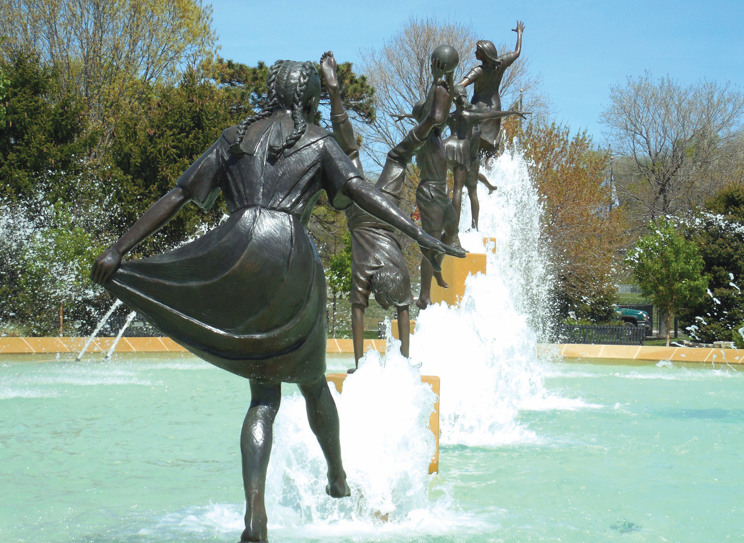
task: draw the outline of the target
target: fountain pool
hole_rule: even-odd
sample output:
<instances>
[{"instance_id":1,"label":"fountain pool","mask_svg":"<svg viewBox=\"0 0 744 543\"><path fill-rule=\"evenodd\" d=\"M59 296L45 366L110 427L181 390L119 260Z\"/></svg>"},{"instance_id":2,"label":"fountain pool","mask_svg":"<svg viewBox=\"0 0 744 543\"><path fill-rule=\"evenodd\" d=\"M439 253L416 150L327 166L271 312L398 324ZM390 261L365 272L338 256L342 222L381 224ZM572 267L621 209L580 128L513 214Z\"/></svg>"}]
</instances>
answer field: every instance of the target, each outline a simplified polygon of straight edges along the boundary
<instances>
[{"instance_id":1,"label":"fountain pool","mask_svg":"<svg viewBox=\"0 0 744 543\"><path fill-rule=\"evenodd\" d=\"M353 495L346 509L323 511L322 488L316 488L318 505L296 504L291 496L278 496L270 507L270 533L273 541L441 542L534 541L584 542L601 540L710 542L743 540L744 532L744 373L727 366L568 361L539 363L547 396L520 409L515 419L522 431L508 442L485 447L442 443L439 475L431 476L415 501L396 519L365 518L355 510ZM238 438L249 399L248 382L191 357L168 355L116 355L109 361L76 363L72 359L5 355L0 360L0 537L0 541L85 542L237 541L242 528L243 499ZM284 385L283 411L292 411L300 400L295 386ZM329 371L341 371L353 365L351 357L329 358ZM277 456L291 473L304 459ZM364 432L345 423L341 433ZM276 435L289 427L278 424Z\"/></svg>"}]
</instances>

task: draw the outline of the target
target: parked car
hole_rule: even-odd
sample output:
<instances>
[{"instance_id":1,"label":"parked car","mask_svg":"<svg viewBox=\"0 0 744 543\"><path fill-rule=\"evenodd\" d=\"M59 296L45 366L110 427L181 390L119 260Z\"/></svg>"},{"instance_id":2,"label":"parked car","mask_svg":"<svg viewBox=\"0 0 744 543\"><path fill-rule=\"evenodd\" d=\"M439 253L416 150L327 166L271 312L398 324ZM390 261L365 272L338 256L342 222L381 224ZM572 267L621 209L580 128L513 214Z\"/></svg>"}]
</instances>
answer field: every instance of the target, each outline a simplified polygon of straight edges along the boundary
<instances>
[{"instance_id":1,"label":"parked car","mask_svg":"<svg viewBox=\"0 0 744 543\"><path fill-rule=\"evenodd\" d=\"M647 312L639 310L614 306L614 310L618 319L622 321L629 326L644 326L647 330L648 334L651 330L652 325Z\"/></svg>"}]
</instances>

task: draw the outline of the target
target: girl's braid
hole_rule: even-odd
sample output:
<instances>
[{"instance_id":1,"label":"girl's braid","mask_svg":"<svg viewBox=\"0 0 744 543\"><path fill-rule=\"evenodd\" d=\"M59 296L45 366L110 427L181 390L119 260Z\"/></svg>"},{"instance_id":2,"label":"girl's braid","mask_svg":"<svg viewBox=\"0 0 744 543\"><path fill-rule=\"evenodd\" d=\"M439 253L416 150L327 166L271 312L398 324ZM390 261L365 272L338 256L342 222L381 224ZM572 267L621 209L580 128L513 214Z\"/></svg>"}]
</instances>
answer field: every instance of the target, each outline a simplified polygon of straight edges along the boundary
<instances>
[{"instance_id":1,"label":"girl's braid","mask_svg":"<svg viewBox=\"0 0 744 543\"><path fill-rule=\"evenodd\" d=\"M302 100L306 92L310 75L316 70L311 62L304 62L302 66L298 81L293 98L292 109L292 117L294 125L294 130L281 146L276 147L272 146L269 151L270 157L276 158L282 153L284 149L291 147L300 139L305 132L307 127L306 122L302 114L302 109L304 105Z\"/></svg>"},{"instance_id":2,"label":"girl's braid","mask_svg":"<svg viewBox=\"0 0 744 543\"><path fill-rule=\"evenodd\" d=\"M279 70L285 61L281 60L271 66L267 79L267 105L257 114L244 120L239 124L235 140L229 150L231 154L241 156L245 153L241 149L241 143L249 126L260 120L268 117L273 114L274 108L278 106L278 96L276 90L276 81Z\"/></svg>"}]
</instances>

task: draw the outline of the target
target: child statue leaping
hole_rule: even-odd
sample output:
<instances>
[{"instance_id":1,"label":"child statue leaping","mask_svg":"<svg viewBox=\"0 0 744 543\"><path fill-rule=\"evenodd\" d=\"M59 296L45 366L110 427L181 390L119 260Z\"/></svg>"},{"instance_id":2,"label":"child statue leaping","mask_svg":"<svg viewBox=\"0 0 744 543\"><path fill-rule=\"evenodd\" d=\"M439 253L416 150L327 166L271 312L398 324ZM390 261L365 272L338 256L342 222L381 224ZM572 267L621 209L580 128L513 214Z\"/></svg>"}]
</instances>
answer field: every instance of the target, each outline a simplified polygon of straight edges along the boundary
<instances>
[{"instance_id":1,"label":"child statue leaping","mask_svg":"<svg viewBox=\"0 0 744 543\"><path fill-rule=\"evenodd\" d=\"M409 306L413 301L408 270L398 238L391 226L352 204L346 211L348 227L352 236L352 333L356 367L363 354L363 317L372 292L375 296L375 300L385 309L392 305L397 308L398 328L402 354L408 358L410 333ZM423 146L431 130L443 120L450 102L446 88L439 82L434 94L433 104L427 117L408 133L406 137L388 153L387 160L377 185L395 205L399 205L406 170L416 152ZM336 71L336 62L332 52L326 52L321 59L321 72L326 82L331 104L331 117L334 135L342 149L350 158L359 171L364 172L359 156L359 148L352 124L343 106Z\"/></svg>"}]
</instances>

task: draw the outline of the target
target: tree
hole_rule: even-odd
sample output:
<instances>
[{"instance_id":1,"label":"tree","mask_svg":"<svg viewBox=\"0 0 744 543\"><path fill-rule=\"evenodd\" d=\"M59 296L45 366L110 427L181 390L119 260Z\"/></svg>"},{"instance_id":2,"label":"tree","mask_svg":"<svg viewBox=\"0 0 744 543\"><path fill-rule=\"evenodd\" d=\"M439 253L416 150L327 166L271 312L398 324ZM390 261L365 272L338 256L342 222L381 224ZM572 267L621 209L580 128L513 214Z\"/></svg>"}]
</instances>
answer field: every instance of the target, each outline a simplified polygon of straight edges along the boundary
<instances>
[{"instance_id":1,"label":"tree","mask_svg":"<svg viewBox=\"0 0 744 543\"><path fill-rule=\"evenodd\" d=\"M336 339L337 298L350 295L352 285L352 267L351 244L351 234L347 231L343 238L343 250L332 256L326 271L326 279L331 291L332 303L332 337Z\"/></svg>"},{"instance_id":2,"label":"tree","mask_svg":"<svg viewBox=\"0 0 744 543\"><path fill-rule=\"evenodd\" d=\"M269 67L262 60L254 67L233 61L218 58L214 66L214 80L231 98L232 106L241 117L248 117L266 104L266 82ZM376 117L374 102L375 89L368 83L367 78L354 72L352 62L338 63L337 70L341 99L346 110L356 122L367 124L374 121ZM321 77L321 107L331 103L324 81ZM316 68L320 74L320 66L316 62Z\"/></svg>"},{"instance_id":3,"label":"tree","mask_svg":"<svg viewBox=\"0 0 744 543\"><path fill-rule=\"evenodd\" d=\"M629 78L625 84L612 86L610 90L610 102L601 115L601 121L607 128L607 134L617 161L615 171L621 198L628 202L636 227L643 228L648 221L655 221L660 217L689 209L696 204L700 204L721 186L711 186L715 180L712 174L730 154L726 152L735 140L744 111L744 96L729 84L703 81L686 87L666 76L656 80L647 72L643 77Z\"/></svg>"},{"instance_id":4,"label":"tree","mask_svg":"<svg viewBox=\"0 0 744 543\"><path fill-rule=\"evenodd\" d=\"M612 306L616 296L616 271L620 264L622 251L628 243L624 211L616 205L611 186L606 182L611 157L607 149L596 148L585 131L571 135L569 127L537 122L522 123L512 117L504 123L507 136L507 147L517 141L528 162L531 176L545 202L545 221L543 227L543 236L548 246L556 280L555 293L559 314L565 318L571 310L580 318L602 323L614 319Z\"/></svg>"},{"instance_id":5,"label":"tree","mask_svg":"<svg viewBox=\"0 0 744 543\"><path fill-rule=\"evenodd\" d=\"M137 106L151 84L177 81L179 73L187 66L196 66L211 59L217 37L211 27L211 8L196 0L6 0L0 4L0 33L5 39L2 55L6 57L21 51L34 51L46 66L53 67L58 70L61 92L83 96L92 127L100 130L100 148L107 145L119 117Z\"/></svg>"},{"instance_id":6,"label":"tree","mask_svg":"<svg viewBox=\"0 0 744 543\"><path fill-rule=\"evenodd\" d=\"M360 130L366 142L365 150L371 155L371 159L381 168L385 161L386 153L406 135L410 127L404 123L395 123L390 115L401 113L410 113L415 103L425 96L431 84L430 65L430 55L437 46L444 44L452 45L460 54L460 63L455 73L455 82L477 64L474 54L477 38L472 26L449 22L441 22L433 18L420 19L412 17L403 24L398 32L385 42L379 51L371 49L362 52L362 64L360 70L376 90L374 104L377 110L377 117L374 122ZM502 102L505 106L511 106L521 95L526 110L547 111L547 101L540 95L540 80L529 74L529 59L523 54L507 70L500 87ZM513 45L502 45L499 50L513 49Z\"/></svg>"},{"instance_id":7,"label":"tree","mask_svg":"<svg viewBox=\"0 0 744 543\"><path fill-rule=\"evenodd\" d=\"M4 100L6 98L9 85L10 85L10 81L6 79L5 74L0 66L0 129L5 128L6 107Z\"/></svg>"},{"instance_id":8,"label":"tree","mask_svg":"<svg viewBox=\"0 0 744 543\"><path fill-rule=\"evenodd\" d=\"M6 127L0 133L0 198L12 201L23 201L25 205L36 208L54 203L60 199L75 201L81 190L81 178L88 170L84 159L92 146L95 138L84 134L89 133L84 104L76 95L62 92L59 88L55 72L42 64L33 53L18 52L10 57L8 62L0 61L0 68L8 79L6 103Z\"/></svg>"},{"instance_id":9,"label":"tree","mask_svg":"<svg viewBox=\"0 0 744 543\"><path fill-rule=\"evenodd\" d=\"M60 202L45 208L42 219L23 205L0 204L0 328L17 327L25 331L26 335L57 335L60 328L59 311L64 308L65 321L95 322L98 303L96 290L92 289L88 277L90 268L95 258L104 247L68 205ZM73 331L70 327L66 327L68 333Z\"/></svg>"},{"instance_id":10,"label":"tree","mask_svg":"<svg viewBox=\"0 0 744 543\"><path fill-rule=\"evenodd\" d=\"M738 331L744 324L744 297L742 293L744 273L744 187L740 184L732 184L715 195L706 203L705 208L699 210L690 217L679 221L680 227L684 230L686 237L695 243L704 262L703 272L709 277L708 295L703 297L699 302L680 311L679 316L693 338L706 343L717 341L739 341Z\"/></svg>"},{"instance_id":11,"label":"tree","mask_svg":"<svg viewBox=\"0 0 744 543\"><path fill-rule=\"evenodd\" d=\"M239 122L242 117L235 108L231 108L231 97L197 71L187 69L178 85L153 85L149 93L151 98L142 108L122 117L112 140L101 175L106 177L107 207L117 212L110 215L109 230L115 237L122 235L148 208L173 187L178 179L197 158L219 138L224 129ZM135 251L144 256L168 250L200 231L204 231L218 224L225 212L224 206L217 204L206 214L194 206L187 206L155 236L142 243Z\"/></svg>"},{"instance_id":12,"label":"tree","mask_svg":"<svg viewBox=\"0 0 744 543\"><path fill-rule=\"evenodd\" d=\"M705 294L708 284L708 277L703 274L705 264L694 242L687 240L666 218L660 217L657 223L649 223L650 234L641 238L633 250L628 253L627 262L632 267L634 275L644 296L651 300L660 311L667 316L667 332L666 345L669 346L670 339L669 332L671 319L684 308L698 303Z\"/></svg>"}]
</instances>

